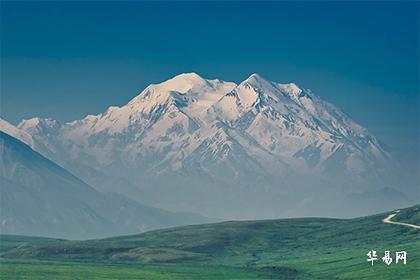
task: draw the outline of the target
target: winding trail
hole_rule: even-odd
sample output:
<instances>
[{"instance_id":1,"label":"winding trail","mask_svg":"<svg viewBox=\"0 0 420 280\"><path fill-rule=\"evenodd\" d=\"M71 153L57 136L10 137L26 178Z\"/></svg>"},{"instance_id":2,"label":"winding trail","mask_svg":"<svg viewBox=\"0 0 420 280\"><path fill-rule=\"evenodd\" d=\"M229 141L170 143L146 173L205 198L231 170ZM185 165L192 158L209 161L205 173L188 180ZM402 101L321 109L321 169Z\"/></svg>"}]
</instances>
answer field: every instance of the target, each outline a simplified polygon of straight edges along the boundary
<instances>
[{"instance_id":1,"label":"winding trail","mask_svg":"<svg viewBox=\"0 0 420 280\"><path fill-rule=\"evenodd\" d=\"M418 229L420 229L420 226L412 224L399 222L392 221L391 219L395 217L400 211L401 210L397 210L395 213L391 214L382 220L384 223L395 224L399 225L406 226Z\"/></svg>"}]
</instances>

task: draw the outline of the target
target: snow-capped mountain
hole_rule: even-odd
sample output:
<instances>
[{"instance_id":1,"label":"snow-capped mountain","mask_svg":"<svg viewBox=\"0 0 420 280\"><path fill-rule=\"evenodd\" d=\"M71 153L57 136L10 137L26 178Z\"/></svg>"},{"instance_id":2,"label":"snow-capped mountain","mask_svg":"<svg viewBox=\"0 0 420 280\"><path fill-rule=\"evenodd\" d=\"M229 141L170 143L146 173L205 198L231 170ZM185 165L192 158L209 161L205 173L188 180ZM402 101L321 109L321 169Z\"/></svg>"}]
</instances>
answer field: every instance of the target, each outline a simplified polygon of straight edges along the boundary
<instances>
[{"instance_id":1,"label":"snow-capped mountain","mask_svg":"<svg viewBox=\"0 0 420 280\"><path fill-rule=\"evenodd\" d=\"M383 187L396 163L368 130L353 121L337 107L323 100L311 91L300 87L293 83L283 84L268 81L255 73L239 84L217 80L207 80L194 73L179 75L160 84L152 84L122 107L110 107L104 113L97 115L88 115L84 119L62 124L55 120L35 118L23 121L18 125L18 129L31 136L36 150L63 165L95 187L131 195L147 203L168 209L194 211L215 217L236 218L254 218L299 215L303 207L313 214L314 209L331 209L331 202L351 193L375 190Z\"/></svg>"}]
</instances>

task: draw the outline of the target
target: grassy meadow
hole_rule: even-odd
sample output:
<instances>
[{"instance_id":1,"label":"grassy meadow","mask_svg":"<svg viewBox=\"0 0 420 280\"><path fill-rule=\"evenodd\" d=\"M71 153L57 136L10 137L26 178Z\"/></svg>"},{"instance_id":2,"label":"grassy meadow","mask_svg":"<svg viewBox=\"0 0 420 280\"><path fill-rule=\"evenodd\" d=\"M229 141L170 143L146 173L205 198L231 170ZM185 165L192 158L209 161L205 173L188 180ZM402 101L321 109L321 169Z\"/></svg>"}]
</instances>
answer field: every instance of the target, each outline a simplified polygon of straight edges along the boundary
<instances>
[{"instance_id":1,"label":"grassy meadow","mask_svg":"<svg viewBox=\"0 0 420 280\"><path fill-rule=\"evenodd\" d=\"M1 254L0 273L1 279L247 279L420 279L420 229L383 223L382 221L389 213L351 219L306 218L292 219L229 222L179 227L148 232L139 235L125 236L96 240L78 241L7 235L2 235L0 245ZM402 210L394 220L419 224L419 205ZM407 251L407 264L395 263L395 251ZM367 261L367 253L371 250L376 250L378 259L373 266ZM388 266L381 260L385 250L390 251L393 262Z\"/></svg>"}]
</instances>

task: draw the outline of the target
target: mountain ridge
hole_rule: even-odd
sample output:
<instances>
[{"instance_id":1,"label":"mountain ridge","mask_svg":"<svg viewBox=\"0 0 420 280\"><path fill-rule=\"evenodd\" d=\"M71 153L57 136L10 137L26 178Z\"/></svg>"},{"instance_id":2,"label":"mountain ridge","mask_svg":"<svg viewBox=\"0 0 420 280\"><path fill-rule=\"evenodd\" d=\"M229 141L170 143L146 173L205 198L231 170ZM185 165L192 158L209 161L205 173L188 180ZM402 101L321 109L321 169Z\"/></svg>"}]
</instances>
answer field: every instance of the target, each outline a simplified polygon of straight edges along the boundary
<instances>
[{"instance_id":1,"label":"mountain ridge","mask_svg":"<svg viewBox=\"0 0 420 280\"><path fill-rule=\"evenodd\" d=\"M308 190L307 183L314 184L313 188L333 193L346 195L356 192L378 190L392 184L391 173L397 163L374 136L332 104L326 102L309 90L300 87L293 83L283 84L268 81L256 73L239 84L217 80L207 80L194 73L186 73L174 77L162 83L150 85L125 105L119 107L111 106L102 114L88 116L83 119L58 125L53 121L44 121L49 126L47 130L39 125L29 125L32 121L22 121L18 127L32 136L40 152L72 170L76 166L86 166L115 178L122 178L143 192L151 194L148 198L152 205L168 209L201 211L199 205L189 209L190 200L177 203L175 198L170 202L163 202L156 197L172 190L170 181L177 181L176 188L184 189L187 194L198 192L199 200L220 197L215 192L232 192L229 201L238 195L246 200L239 203L243 206L256 194L254 188L261 190L272 209L270 216L277 215L278 211L268 195L296 197ZM123 194L125 186L112 186L107 187ZM216 216L209 207L212 202L207 201L208 205L204 215ZM82 179L95 181L81 171L77 175ZM92 182L95 187L104 187ZM312 194L316 196L316 191L309 190Z\"/></svg>"}]
</instances>

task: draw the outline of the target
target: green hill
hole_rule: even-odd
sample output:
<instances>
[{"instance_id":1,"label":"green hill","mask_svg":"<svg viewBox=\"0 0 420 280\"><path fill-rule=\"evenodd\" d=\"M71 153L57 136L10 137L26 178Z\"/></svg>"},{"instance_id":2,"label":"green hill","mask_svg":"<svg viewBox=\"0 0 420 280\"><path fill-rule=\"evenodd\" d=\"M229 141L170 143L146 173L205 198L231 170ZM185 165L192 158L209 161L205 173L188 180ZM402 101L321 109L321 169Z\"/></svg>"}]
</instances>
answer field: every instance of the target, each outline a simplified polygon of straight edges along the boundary
<instances>
[{"instance_id":1,"label":"green hill","mask_svg":"<svg viewBox=\"0 0 420 280\"><path fill-rule=\"evenodd\" d=\"M404 226L382 223L383 219L392 212L354 219L307 218L253 221L236 221L202 225L186 226L148 232L143 234L96 240L80 241L57 240L5 235L1 237L1 279L258 279L414 279L420 275L420 230ZM400 219L412 223L419 224L419 205L404 209L395 217L395 221ZM407 251L407 264L395 263L395 251ZM367 261L367 253L371 250L377 251L378 259L373 266ZM381 260L385 250L390 251L394 261L388 266Z\"/></svg>"}]
</instances>

